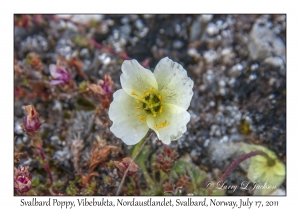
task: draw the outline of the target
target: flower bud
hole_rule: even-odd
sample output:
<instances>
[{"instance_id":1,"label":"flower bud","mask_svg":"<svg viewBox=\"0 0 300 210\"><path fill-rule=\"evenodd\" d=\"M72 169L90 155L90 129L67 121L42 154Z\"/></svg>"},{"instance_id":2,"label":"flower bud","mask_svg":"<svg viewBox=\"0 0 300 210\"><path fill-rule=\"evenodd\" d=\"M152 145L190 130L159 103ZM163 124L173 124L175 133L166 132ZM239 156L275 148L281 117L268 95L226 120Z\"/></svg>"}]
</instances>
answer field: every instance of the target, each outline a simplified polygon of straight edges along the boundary
<instances>
[{"instance_id":1,"label":"flower bud","mask_svg":"<svg viewBox=\"0 0 300 210\"><path fill-rule=\"evenodd\" d=\"M108 96L110 95L110 97L113 93L113 82L111 78L108 74L106 74L104 80L100 80L100 82L99 83L103 90L105 91L107 97Z\"/></svg>"},{"instance_id":2,"label":"flower bud","mask_svg":"<svg viewBox=\"0 0 300 210\"><path fill-rule=\"evenodd\" d=\"M17 192L21 194L26 192L30 190L32 186L31 177L32 179L31 173L30 175L28 171L29 167L30 166L24 166L26 167L14 168L14 188Z\"/></svg>"},{"instance_id":3,"label":"flower bud","mask_svg":"<svg viewBox=\"0 0 300 210\"><path fill-rule=\"evenodd\" d=\"M123 158L121 162L117 161L114 161L115 166L120 170L123 175L127 169L128 168L131 161L131 158L127 157L125 158ZM129 169L127 174L128 176L132 176L135 175L138 170L138 166L139 167L136 163L133 162Z\"/></svg>"},{"instance_id":4,"label":"flower bud","mask_svg":"<svg viewBox=\"0 0 300 210\"><path fill-rule=\"evenodd\" d=\"M50 85L67 84L71 78L71 73L65 68L61 66L52 64L49 67L50 73L51 75L54 79L50 81Z\"/></svg>"},{"instance_id":5,"label":"flower bud","mask_svg":"<svg viewBox=\"0 0 300 210\"><path fill-rule=\"evenodd\" d=\"M39 120L39 115L35 109L34 106L30 105L24 107L25 112L25 116L23 120L23 126L24 130L28 133L31 133L36 131L40 128L41 124L41 122Z\"/></svg>"}]
</instances>

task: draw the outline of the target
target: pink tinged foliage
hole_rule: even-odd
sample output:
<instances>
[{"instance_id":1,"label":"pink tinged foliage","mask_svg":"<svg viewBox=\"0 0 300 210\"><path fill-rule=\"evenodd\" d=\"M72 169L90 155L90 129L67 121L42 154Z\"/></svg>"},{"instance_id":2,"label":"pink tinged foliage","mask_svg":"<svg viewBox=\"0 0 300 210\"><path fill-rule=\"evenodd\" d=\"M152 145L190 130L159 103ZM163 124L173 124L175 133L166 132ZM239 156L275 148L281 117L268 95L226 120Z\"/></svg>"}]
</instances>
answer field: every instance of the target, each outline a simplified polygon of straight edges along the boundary
<instances>
[{"instance_id":1,"label":"pink tinged foliage","mask_svg":"<svg viewBox=\"0 0 300 210\"><path fill-rule=\"evenodd\" d=\"M34 106L30 105L24 107L25 112L25 116L23 120L23 127L24 129L27 133L31 133L37 131L40 127L42 123L41 123L39 119L39 115L35 109Z\"/></svg>"},{"instance_id":2,"label":"pink tinged foliage","mask_svg":"<svg viewBox=\"0 0 300 210\"><path fill-rule=\"evenodd\" d=\"M129 166L132 159L128 157L124 158L123 157L122 161L118 162L120 161L114 161L115 166L119 169L122 174L124 174L127 169ZM133 162L133 163L130 167L127 174L129 176L131 176L135 175L138 170L139 166L137 164Z\"/></svg>"},{"instance_id":3,"label":"pink tinged foliage","mask_svg":"<svg viewBox=\"0 0 300 210\"><path fill-rule=\"evenodd\" d=\"M114 90L113 86L113 82L111 78L108 74L106 74L104 80L100 80L97 85L95 84L88 84L88 86L95 94L99 95L102 99L111 98Z\"/></svg>"},{"instance_id":4,"label":"pink tinged foliage","mask_svg":"<svg viewBox=\"0 0 300 210\"><path fill-rule=\"evenodd\" d=\"M61 66L56 66L58 65L51 64L49 67L50 73L53 78L54 79L50 81L50 85L67 84L71 78L71 73L65 68Z\"/></svg>"},{"instance_id":5,"label":"pink tinged foliage","mask_svg":"<svg viewBox=\"0 0 300 210\"><path fill-rule=\"evenodd\" d=\"M21 194L26 192L30 190L32 186L31 177L32 179L31 173L30 175L28 171L29 167L30 166L24 166L26 167L14 168L14 188L17 192Z\"/></svg>"},{"instance_id":6,"label":"pink tinged foliage","mask_svg":"<svg viewBox=\"0 0 300 210\"><path fill-rule=\"evenodd\" d=\"M101 80L97 83L99 84L88 84L88 88L95 94L98 95L102 103L105 108L108 108L111 102L113 93L114 91L114 86L113 82L111 78L107 73L104 78L104 80Z\"/></svg>"}]
</instances>

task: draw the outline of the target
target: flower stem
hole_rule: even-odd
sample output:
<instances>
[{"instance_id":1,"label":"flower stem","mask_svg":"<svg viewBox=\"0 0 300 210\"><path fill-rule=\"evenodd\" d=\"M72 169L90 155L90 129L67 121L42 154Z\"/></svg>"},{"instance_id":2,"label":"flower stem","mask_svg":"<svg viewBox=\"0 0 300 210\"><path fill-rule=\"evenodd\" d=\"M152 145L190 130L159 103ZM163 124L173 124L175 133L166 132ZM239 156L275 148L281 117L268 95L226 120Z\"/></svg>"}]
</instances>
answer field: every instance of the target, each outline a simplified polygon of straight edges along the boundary
<instances>
[{"instance_id":1,"label":"flower stem","mask_svg":"<svg viewBox=\"0 0 300 210\"><path fill-rule=\"evenodd\" d=\"M48 162L45 158L44 150L42 146L37 146L36 148L38 149L42 160L42 164L48 175L50 180L50 186L51 186L53 182L53 178L51 172Z\"/></svg>"},{"instance_id":2,"label":"flower stem","mask_svg":"<svg viewBox=\"0 0 300 210\"><path fill-rule=\"evenodd\" d=\"M137 173L133 178L133 180L135 184L135 194L139 196L140 194L140 192L138 178Z\"/></svg>"},{"instance_id":3,"label":"flower stem","mask_svg":"<svg viewBox=\"0 0 300 210\"><path fill-rule=\"evenodd\" d=\"M147 142L149 138L150 139L152 135L151 133L148 138L147 136L149 132L149 130L146 135L143 137L142 141L144 140L143 144L141 146L138 151L137 151L135 155L132 159L123 176L120 184L116 193L116 197L117 196L119 195L121 191L126 177L128 172L131 167L131 166L136 158L137 158L138 155L141 151Z\"/></svg>"},{"instance_id":4,"label":"flower stem","mask_svg":"<svg viewBox=\"0 0 300 210\"><path fill-rule=\"evenodd\" d=\"M221 181L225 181L228 176L239 164L247 159L257 155L261 155L266 157L269 160L270 159L268 155L265 152L261 151L252 151L252 152L245 154L236 159L226 170L222 176L221 179Z\"/></svg>"},{"instance_id":5,"label":"flower stem","mask_svg":"<svg viewBox=\"0 0 300 210\"><path fill-rule=\"evenodd\" d=\"M27 134L32 140L32 146L36 148L39 152L39 156L41 157L42 161L42 165L46 171L49 177L50 181L50 186L52 185L53 181L53 179L51 171L47 160L46 159L43 147L43 143L40 134L37 132L36 132L32 134Z\"/></svg>"}]
</instances>

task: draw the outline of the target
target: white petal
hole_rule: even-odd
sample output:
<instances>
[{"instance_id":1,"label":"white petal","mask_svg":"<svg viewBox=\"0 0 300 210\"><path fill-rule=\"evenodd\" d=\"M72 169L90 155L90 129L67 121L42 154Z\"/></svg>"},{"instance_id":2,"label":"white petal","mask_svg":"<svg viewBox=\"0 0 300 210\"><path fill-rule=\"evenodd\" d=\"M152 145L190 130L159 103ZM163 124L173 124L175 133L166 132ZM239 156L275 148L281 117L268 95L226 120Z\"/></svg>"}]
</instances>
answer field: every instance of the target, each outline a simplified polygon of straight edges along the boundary
<instances>
[{"instance_id":1,"label":"white petal","mask_svg":"<svg viewBox=\"0 0 300 210\"><path fill-rule=\"evenodd\" d=\"M53 78L57 78L61 76L62 75L57 72L57 68L56 65L52 64L49 65L49 70L51 75Z\"/></svg>"},{"instance_id":2,"label":"white petal","mask_svg":"<svg viewBox=\"0 0 300 210\"><path fill-rule=\"evenodd\" d=\"M157 90L158 86L154 76L152 72L151 71L146 69L139 64L136 60L125 60L122 65L121 69L123 73L122 73L120 78L121 82L121 85L125 92L126 92L130 95L133 92L138 93L136 94L143 95L143 90L150 90L150 88L155 88L153 89Z\"/></svg>"},{"instance_id":3,"label":"white petal","mask_svg":"<svg viewBox=\"0 0 300 210\"><path fill-rule=\"evenodd\" d=\"M51 80L50 83L50 85L55 86L53 85L57 85L63 83L65 83L61 80Z\"/></svg>"},{"instance_id":4,"label":"white petal","mask_svg":"<svg viewBox=\"0 0 300 210\"><path fill-rule=\"evenodd\" d=\"M186 125L190 120L190 115L187 111L180 107L175 105L169 104L163 104L163 112L155 117L151 116L153 115L148 115L147 119L147 123L149 127L155 131L159 139L165 144L169 144L171 141L176 140L182 136L186 131L187 129ZM154 125L155 126L163 123L167 121L168 125L157 130L154 129Z\"/></svg>"},{"instance_id":5,"label":"white petal","mask_svg":"<svg viewBox=\"0 0 300 210\"><path fill-rule=\"evenodd\" d=\"M134 98L129 95L122 89L115 92L113 96L113 100L110 106L108 114L109 114L109 118L114 122L110 129L116 137L120 138L125 144L129 145L133 145L139 142L146 134L149 128L148 129L147 123L142 123L136 115L138 112L135 108L137 105Z\"/></svg>"},{"instance_id":6,"label":"white petal","mask_svg":"<svg viewBox=\"0 0 300 210\"><path fill-rule=\"evenodd\" d=\"M160 60L160 61L155 68L154 73L156 80L158 84L158 89L163 97L163 102L173 104L181 107L187 110L190 104L191 99L193 95L192 89L194 84L192 80L188 77L185 69L179 64L166 57Z\"/></svg>"}]
</instances>

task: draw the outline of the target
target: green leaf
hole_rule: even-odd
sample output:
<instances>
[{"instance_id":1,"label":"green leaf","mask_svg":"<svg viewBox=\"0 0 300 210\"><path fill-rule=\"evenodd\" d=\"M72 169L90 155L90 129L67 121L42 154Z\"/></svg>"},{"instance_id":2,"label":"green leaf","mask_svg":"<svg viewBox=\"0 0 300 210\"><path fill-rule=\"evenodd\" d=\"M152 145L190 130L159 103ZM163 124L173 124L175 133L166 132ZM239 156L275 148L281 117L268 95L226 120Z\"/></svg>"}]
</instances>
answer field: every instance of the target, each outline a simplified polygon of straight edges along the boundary
<instances>
[{"instance_id":1,"label":"green leaf","mask_svg":"<svg viewBox=\"0 0 300 210\"><path fill-rule=\"evenodd\" d=\"M194 190L197 189L198 186L200 186L201 182L205 180L206 177L206 173L198 168L199 167L196 167L190 164L188 167L188 173L191 179L193 186Z\"/></svg>"},{"instance_id":2,"label":"green leaf","mask_svg":"<svg viewBox=\"0 0 300 210\"><path fill-rule=\"evenodd\" d=\"M40 182L39 178L33 178L32 181L32 186L34 187L38 186Z\"/></svg>"},{"instance_id":3,"label":"green leaf","mask_svg":"<svg viewBox=\"0 0 300 210\"><path fill-rule=\"evenodd\" d=\"M223 196L224 195L224 191L220 189L214 189L211 193L210 195L213 196Z\"/></svg>"},{"instance_id":4,"label":"green leaf","mask_svg":"<svg viewBox=\"0 0 300 210\"><path fill-rule=\"evenodd\" d=\"M145 160L148 160L149 154L149 146L145 145L144 147L136 159L135 163L136 162L139 165L142 170L144 176L146 180L147 184L150 188L154 186L154 183L149 174L147 170L147 168L145 164ZM134 154L138 151L135 151L138 145L140 146L138 143L133 150L132 156L133 158Z\"/></svg>"},{"instance_id":5,"label":"green leaf","mask_svg":"<svg viewBox=\"0 0 300 210\"><path fill-rule=\"evenodd\" d=\"M194 196L207 196L208 194L208 190L204 188L201 188L199 189L195 191L194 191L193 195L194 193Z\"/></svg>"},{"instance_id":6,"label":"green leaf","mask_svg":"<svg viewBox=\"0 0 300 210\"><path fill-rule=\"evenodd\" d=\"M201 183L206 177L206 173L203 171L199 169L200 168L188 162L183 159L179 159L178 161L174 163L171 169L171 174L174 179L178 179L179 177L179 175L183 175L188 174L191 179L192 184L195 191L197 190Z\"/></svg>"},{"instance_id":7,"label":"green leaf","mask_svg":"<svg viewBox=\"0 0 300 210\"><path fill-rule=\"evenodd\" d=\"M188 164L185 160L181 159L180 159L174 163L173 164L171 168L171 172L172 176L174 179L178 179L179 177L179 175L185 175L186 173L186 168Z\"/></svg>"}]
</instances>

